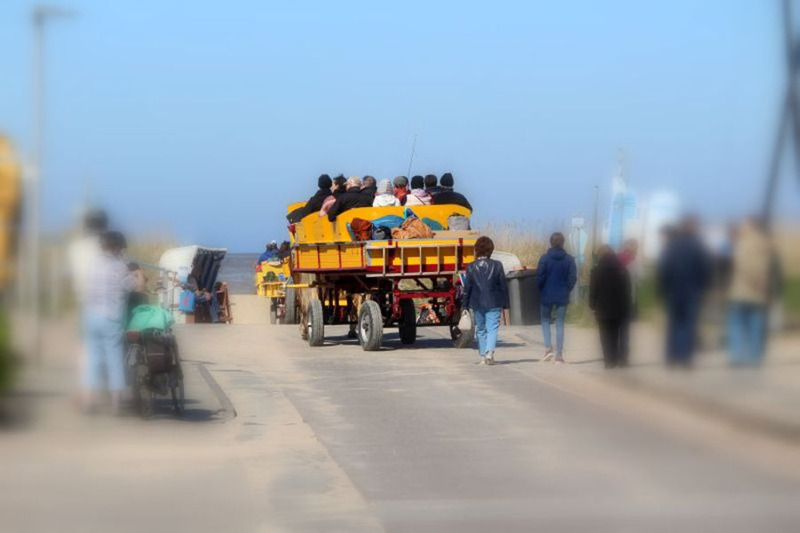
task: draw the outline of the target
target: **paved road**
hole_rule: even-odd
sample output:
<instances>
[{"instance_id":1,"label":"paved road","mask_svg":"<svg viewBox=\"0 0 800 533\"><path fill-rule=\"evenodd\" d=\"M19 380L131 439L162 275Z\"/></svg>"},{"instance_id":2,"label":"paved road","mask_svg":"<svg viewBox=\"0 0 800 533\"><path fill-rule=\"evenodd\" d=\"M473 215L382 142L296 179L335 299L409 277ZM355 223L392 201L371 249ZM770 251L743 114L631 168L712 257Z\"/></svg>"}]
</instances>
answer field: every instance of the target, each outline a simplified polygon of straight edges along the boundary
<instances>
[{"instance_id":1,"label":"paved road","mask_svg":"<svg viewBox=\"0 0 800 533\"><path fill-rule=\"evenodd\" d=\"M509 335L499 351L501 364L489 368L474 364L475 352L453 350L441 329L426 329L415 347L403 348L394 333L388 334L384 351L366 354L338 328L331 328L327 345L312 350L300 340L295 327L250 325L217 326L195 325L177 329L183 354L187 361L190 416L181 422L166 416L144 423L134 419L82 418L67 406L68 393L44 379L30 401L42 408L30 427L3 434L0 447L0 512L14 531L223 531L727 531L795 531L800 520L800 454L797 449L736 430L632 392L617 391L598 381L593 363L556 366L536 362L541 348ZM235 407L237 416L230 420L202 373L213 377ZM68 359L51 358L41 376L64 376Z\"/></svg>"},{"instance_id":2,"label":"paved road","mask_svg":"<svg viewBox=\"0 0 800 533\"><path fill-rule=\"evenodd\" d=\"M395 333L387 335L386 349L378 353L365 353L338 328L329 332L334 341L314 350L300 342L294 327L233 327L224 332L237 342L227 351L208 355L211 372L228 390L242 418L258 421L276 416L275 406L261 404L237 392L241 387L257 391L266 403L276 398L285 410L299 417L329 460L321 461L330 471L323 481L310 476L300 486L327 487L334 477L348 495L348 516L322 515L347 530L377 526L393 531L581 530L620 531L766 531L792 531L800 521L800 481L787 463L785 472L751 459L761 448L743 454L732 437L755 447L742 436L727 434L716 441L703 433L704 421L674 423L668 412L627 405L629 396L615 397L587 387L578 365L554 366L535 362L539 350L510 337L501 351L504 363L491 368L474 365L474 352L452 350L442 329L427 329L414 349L402 348ZM212 331L186 331L185 344L196 343L198 352L210 344L203 337ZM314 511L313 501L303 517L284 516L288 524L308 526ZM281 481L297 489L291 478Z\"/></svg>"}]
</instances>

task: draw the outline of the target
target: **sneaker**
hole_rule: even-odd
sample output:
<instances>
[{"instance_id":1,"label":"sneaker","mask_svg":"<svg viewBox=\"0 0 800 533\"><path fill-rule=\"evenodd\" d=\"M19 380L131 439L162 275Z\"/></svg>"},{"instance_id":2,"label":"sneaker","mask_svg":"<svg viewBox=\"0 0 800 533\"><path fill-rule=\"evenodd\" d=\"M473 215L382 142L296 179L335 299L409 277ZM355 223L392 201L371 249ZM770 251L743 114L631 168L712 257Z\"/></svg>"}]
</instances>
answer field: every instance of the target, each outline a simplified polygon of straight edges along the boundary
<instances>
[{"instance_id":1,"label":"sneaker","mask_svg":"<svg viewBox=\"0 0 800 533\"><path fill-rule=\"evenodd\" d=\"M479 360L474 363L478 365L483 365L487 364L484 356L481 356Z\"/></svg>"},{"instance_id":2,"label":"sneaker","mask_svg":"<svg viewBox=\"0 0 800 533\"><path fill-rule=\"evenodd\" d=\"M490 366L495 364L494 356L494 352L490 352L486 355L485 360L485 364Z\"/></svg>"},{"instance_id":3,"label":"sneaker","mask_svg":"<svg viewBox=\"0 0 800 533\"><path fill-rule=\"evenodd\" d=\"M541 362L547 362L551 361L554 357L554 353L551 349L547 349L545 356L542 358Z\"/></svg>"},{"instance_id":4,"label":"sneaker","mask_svg":"<svg viewBox=\"0 0 800 533\"><path fill-rule=\"evenodd\" d=\"M556 364L564 364L565 362L563 358L563 356L559 355L555 357L554 362Z\"/></svg>"}]
</instances>

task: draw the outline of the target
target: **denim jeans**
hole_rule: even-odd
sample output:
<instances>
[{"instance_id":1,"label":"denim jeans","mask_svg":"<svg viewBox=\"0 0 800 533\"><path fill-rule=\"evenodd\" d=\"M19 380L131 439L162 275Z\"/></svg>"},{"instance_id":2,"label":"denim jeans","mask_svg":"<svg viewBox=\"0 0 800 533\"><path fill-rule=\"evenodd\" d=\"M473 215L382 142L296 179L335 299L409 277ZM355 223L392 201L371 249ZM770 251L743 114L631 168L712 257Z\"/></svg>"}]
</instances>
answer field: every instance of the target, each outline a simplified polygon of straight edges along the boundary
<instances>
[{"instance_id":1,"label":"denim jeans","mask_svg":"<svg viewBox=\"0 0 800 533\"><path fill-rule=\"evenodd\" d=\"M498 332L502 310L498 308L486 310L473 309L476 326L476 335L478 340L479 354L482 357L490 352L494 352L496 348Z\"/></svg>"},{"instance_id":2,"label":"denim jeans","mask_svg":"<svg viewBox=\"0 0 800 533\"><path fill-rule=\"evenodd\" d=\"M108 390L115 391L124 390L126 385L124 361L124 329L122 320L89 313L84 318L84 332L87 351L87 358L84 368L83 383L85 388L91 390L102 390L106 381Z\"/></svg>"},{"instance_id":3,"label":"denim jeans","mask_svg":"<svg viewBox=\"0 0 800 533\"><path fill-rule=\"evenodd\" d=\"M560 357L563 355L564 335L564 326L567 308L567 305L541 305L541 320L544 344L548 350L553 348L551 336L551 316L553 308L555 308L556 344L556 357Z\"/></svg>"},{"instance_id":4,"label":"denim jeans","mask_svg":"<svg viewBox=\"0 0 800 533\"><path fill-rule=\"evenodd\" d=\"M730 353L730 363L736 365L756 365L760 364L763 356L766 331L766 310L763 306L744 303L731 303L728 314L728 333Z\"/></svg>"}]
</instances>

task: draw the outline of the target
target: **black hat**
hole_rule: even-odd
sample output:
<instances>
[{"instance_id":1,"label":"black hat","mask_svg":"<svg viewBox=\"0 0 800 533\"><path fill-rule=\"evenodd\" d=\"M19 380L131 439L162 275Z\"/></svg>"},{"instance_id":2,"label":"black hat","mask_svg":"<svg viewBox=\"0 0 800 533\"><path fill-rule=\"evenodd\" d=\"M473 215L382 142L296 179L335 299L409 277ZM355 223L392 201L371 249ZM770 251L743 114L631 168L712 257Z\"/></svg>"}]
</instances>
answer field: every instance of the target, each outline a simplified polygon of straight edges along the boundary
<instances>
[{"instance_id":1,"label":"black hat","mask_svg":"<svg viewBox=\"0 0 800 533\"><path fill-rule=\"evenodd\" d=\"M424 186L424 178L420 175L416 175L412 177L411 182L411 188L414 189L422 189Z\"/></svg>"},{"instance_id":2,"label":"black hat","mask_svg":"<svg viewBox=\"0 0 800 533\"><path fill-rule=\"evenodd\" d=\"M452 173L447 173L443 174L440 180L440 185L443 187L452 188L454 185L454 181Z\"/></svg>"},{"instance_id":3,"label":"black hat","mask_svg":"<svg viewBox=\"0 0 800 533\"><path fill-rule=\"evenodd\" d=\"M427 174L424 179L425 187L428 188L436 187L437 185L437 181L438 181L436 176L432 174Z\"/></svg>"},{"instance_id":4,"label":"black hat","mask_svg":"<svg viewBox=\"0 0 800 533\"><path fill-rule=\"evenodd\" d=\"M319 176L318 181L318 187L321 188L331 188L332 186L332 181L329 175L327 174L323 174Z\"/></svg>"}]
</instances>

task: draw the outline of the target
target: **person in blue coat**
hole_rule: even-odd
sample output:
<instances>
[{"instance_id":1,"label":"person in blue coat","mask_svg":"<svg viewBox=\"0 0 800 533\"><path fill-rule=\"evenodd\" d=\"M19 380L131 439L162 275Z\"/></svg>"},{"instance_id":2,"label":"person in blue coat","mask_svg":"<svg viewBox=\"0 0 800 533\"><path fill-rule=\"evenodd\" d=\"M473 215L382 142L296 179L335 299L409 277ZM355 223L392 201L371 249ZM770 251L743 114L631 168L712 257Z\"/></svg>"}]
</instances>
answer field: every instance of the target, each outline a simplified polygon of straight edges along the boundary
<instances>
[{"instance_id":1,"label":"person in blue coat","mask_svg":"<svg viewBox=\"0 0 800 533\"><path fill-rule=\"evenodd\" d=\"M564 329L564 323L571 293L577 281L577 268L575 259L564 250L565 238L561 232L551 234L549 250L540 258L537 269L537 284L540 292L541 302L541 321L544 341L546 352L543 361L548 361L554 359L556 363L563 363ZM551 338L551 316L555 310L556 346L554 352Z\"/></svg>"},{"instance_id":2,"label":"person in blue coat","mask_svg":"<svg viewBox=\"0 0 800 533\"><path fill-rule=\"evenodd\" d=\"M477 238L475 245L475 260L467 267L462 309L471 309L474 313L480 359L479 364L493 365L495 361L494 355L502 310L508 307L509 298L506 279L502 263L491 259L494 248L493 240L485 236Z\"/></svg>"}]
</instances>

